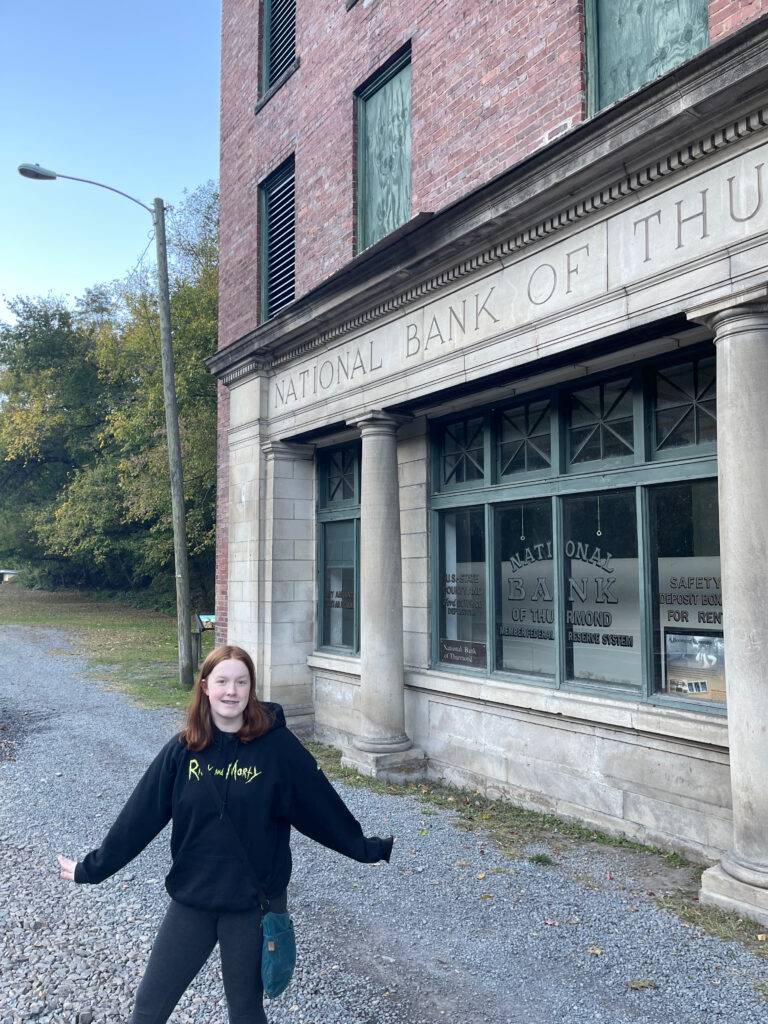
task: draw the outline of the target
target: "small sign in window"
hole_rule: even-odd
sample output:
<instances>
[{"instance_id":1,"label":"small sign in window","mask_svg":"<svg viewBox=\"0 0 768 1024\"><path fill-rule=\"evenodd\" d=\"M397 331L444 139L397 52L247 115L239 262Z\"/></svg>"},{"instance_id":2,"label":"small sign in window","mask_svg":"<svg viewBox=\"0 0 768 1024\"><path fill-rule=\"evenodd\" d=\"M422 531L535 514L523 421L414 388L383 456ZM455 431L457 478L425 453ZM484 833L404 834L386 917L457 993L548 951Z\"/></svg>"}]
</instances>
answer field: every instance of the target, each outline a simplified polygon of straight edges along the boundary
<instances>
[{"instance_id":1,"label":"small sign in window","mask_svg":"<svg viewBox=\"0 0 768 1024\"><path fill-rule=\"evenodd\" d=\"M664 631L665 651L665 673L668 693L677 695L696 696L711 700L726 701L724 658L724 642L721 634Z\"/></svg>"},{"instance_id":2,"label":"small sign in window","mask_svg":"<svg viewBox=\"0 0 768 1024\"><path fill-rule=\"evenodd\" d=\"M459 665L475 668L487 668L487 648L485 643L440 638L440 662Z\"/></svg>"}]
</instances>

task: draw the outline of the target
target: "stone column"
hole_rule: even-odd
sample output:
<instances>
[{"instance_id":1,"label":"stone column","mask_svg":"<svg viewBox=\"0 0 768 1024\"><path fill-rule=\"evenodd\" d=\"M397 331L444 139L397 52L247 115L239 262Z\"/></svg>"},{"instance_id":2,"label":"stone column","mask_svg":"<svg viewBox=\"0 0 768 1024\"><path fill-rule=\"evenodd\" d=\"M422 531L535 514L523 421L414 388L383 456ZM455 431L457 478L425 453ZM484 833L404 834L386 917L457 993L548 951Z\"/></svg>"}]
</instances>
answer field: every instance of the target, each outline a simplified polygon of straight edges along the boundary
<instances>
[{"instance_id":1,"label":"stone column","mask_svg":"<svg viewBox=\"0 0 768 1024\"><path fill-rule=\"evenodd\" d=\"M768 924L768 614L768 394L768 301L739 304L738 296L728 308L724 304L688 315L708 323L715 331L717 372L719 502L724 635L733 820L733 846L716 866L707 870L702 877L701 900Z\"/></svg>"},{"instance_id":2,"label":"stone column","mask_svg":"<svg viewBox=\"0 0 768 1024\"><path fill-rule=\"evenodd\" d=\"M345 762L368 774L377 775L412 773L423 768L424 752L415 749L405 730L405 705L403 651L403 614L399 493L397 461L397 430L403 419L377 411L356 422L362 436L360 559L360 649L361 675L360 694L361 732L354 740L353 748L345 750Z\"/></svg>"}]
</instances>

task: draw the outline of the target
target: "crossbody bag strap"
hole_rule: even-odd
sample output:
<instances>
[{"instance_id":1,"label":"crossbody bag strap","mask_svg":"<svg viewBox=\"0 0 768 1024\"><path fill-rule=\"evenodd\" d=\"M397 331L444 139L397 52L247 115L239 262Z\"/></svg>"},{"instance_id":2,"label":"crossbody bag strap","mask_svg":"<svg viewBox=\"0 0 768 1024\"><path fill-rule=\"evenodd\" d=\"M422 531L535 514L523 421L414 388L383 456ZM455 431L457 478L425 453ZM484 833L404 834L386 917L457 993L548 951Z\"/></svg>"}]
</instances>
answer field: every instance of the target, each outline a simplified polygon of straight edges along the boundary
<instances>
[{"instance_id":1,"label":"crossbody bag strap","mask_svg":"<svg viewBox=\"0 0 768 1024\"><path fill-rule=\"evenodd\" d=\"M205 769L201 774L209 787L216 803L219 808L219 818L227 820L231 832L236 841L236 845L253 879L256 883L256 889L259 902L263 914L269 913L270 902L263 889L247 850L238 830L229 814L223 801L211 777Z\"/></svg>"}]
</instances>

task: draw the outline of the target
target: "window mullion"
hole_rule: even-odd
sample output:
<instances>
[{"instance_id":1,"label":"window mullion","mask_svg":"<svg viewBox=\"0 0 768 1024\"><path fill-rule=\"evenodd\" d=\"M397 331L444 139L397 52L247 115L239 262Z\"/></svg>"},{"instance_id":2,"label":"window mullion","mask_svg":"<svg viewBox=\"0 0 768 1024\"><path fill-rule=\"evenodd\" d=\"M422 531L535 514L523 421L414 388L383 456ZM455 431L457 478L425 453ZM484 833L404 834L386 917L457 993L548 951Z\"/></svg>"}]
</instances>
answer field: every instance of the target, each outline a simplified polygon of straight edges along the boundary
<instances>
[{"instance_id":1,"label":"window mullion","mask_svg":"<svg viewBox=\"0 0 768 1024\"><path fill-rule=\"evenodd\" d=\"M494 453L494 433L492 425L493 421L493 417L489 414L484 417L483 434L483 453L484 457L483 478L485 485L493 485L496 481Z\"/></svg>"},{"instance_id":2,"label":"window mullion","mask_svg":"<svg viewBox=\"0 0 768 1024\"><path fill-rule=\"evenodd\" d=\"M645 374L642 369L638 369L634 375L633 388L633 437L634 459L635 463L645 464L649 457L649 433L647 427L647 405L645 400L644 383Z\"/></svg>"},{"instance_id":3,"label":"window mullion","mask_svg":"<svg viewBox=\"0 0 768 1024\"><path fill-rule=\"evenodd\" d=\"M552 473L555 477L560 477L566 472L567 464L566 438L567 434L564 424L564 408L565 401L563 392L559 392L553 397L551 414L552 444L552 457L551 461Z\"/></svg>"},{"instance_id":4,"label":"window mullion","mask_svg":"<svg viewBox=\"0 0 768 1024\"><path fill-rule=\"evenodd\" d=\"M434 510L430 514L430 534L429 539L430 561L432 568L433 590L433 598L430 611L430 644L431 664L436 666L439 662L440 605L443 594L443 582L441 573L439 514Z\"/></svg>"},{"instance_id":5,"label":"window mullion","mask_svg":"<svg viewBox=\"0 0 768 1024\"><path fill-rule=\"evenodd\" d=\"M325 611L324 592L325 570L325 522L319 522L317 531L316 588L316 601L317 613L316 617L317 627L317 634L315 638L316 649L322 647L325 634Z\"/></svg>"},{"instance_id":6,"label":"window mullion","mask_svg":"<svg viewBox=\"0 0 768 1024\"><path fill-rule=\"evenodd\" d=\"M485 506L485 538L486 560L485 586L486 630L486 676L496 671L496 626L497 618L495 577L498 570L498 554L496 546L494 515L494 506L488 502Z\"/></svg>"},{"instance_id":7,"label":"window mullion","mask_svg":"<svg viewBox=\"0 0 768 1024\"><path fill-rule=\"evenodd\" d=\"M637 535L638 550L640 621L640 638L642 654L641 670L642 674L642 694L644 698L651 697L655 690L655 665L653 637L654 633L653 622L653 571L652 546L650 532L647 488L638 485L636 489L636 510L638 526Z\"/></svg>"},{"instance_id":8,"label":"window mullion","mask_svg":"<svg viewBox=\"0 0 768 1024\"><path fill-rule=\"evenodd\" d=\"M567 660L565 608L566 579L564 561L563 522L562 499L554 494L551 499L552 503L553 576L554 586L554 632L556 647L555 670L555 686L559 689L563 688L569 675Z\"/></svg>"},{"instance_id":9,"label":"window mullion","mask_svg":"<svg viewBox=\"0 0 768 1024\"><path fill-rule=\"evenodd\" d=\"M355 562L357 569L354 576L354 589L355 617L353 626L354 646L354 652L360 653L360 562L361 552L360 548L361 518L359 510L355 522Z\"/></svg>"}]
</instances>

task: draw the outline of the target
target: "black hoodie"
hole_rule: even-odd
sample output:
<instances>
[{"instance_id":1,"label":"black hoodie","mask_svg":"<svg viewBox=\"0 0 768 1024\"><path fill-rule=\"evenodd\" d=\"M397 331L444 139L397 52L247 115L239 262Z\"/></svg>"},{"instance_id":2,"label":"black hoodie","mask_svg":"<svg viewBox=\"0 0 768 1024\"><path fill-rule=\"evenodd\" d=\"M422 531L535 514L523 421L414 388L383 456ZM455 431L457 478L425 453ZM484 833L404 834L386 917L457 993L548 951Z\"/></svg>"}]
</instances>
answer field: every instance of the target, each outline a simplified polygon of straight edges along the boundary
<instances>
[{"instance_id":1,"label":"black hoodie","mask_svg":"<svg viewBox=\"0 0 768 1024\"><path fill-rule=\"evenodd\" d=\"M285 889L291 876L290 830L292 826L314 840L346 856L366 864L390 859L393 839L365 838L361 827L317 765L313 757L287 727L281 706L266 704L274 722L266 734L247 743L214 727L214 744L199 753L191 752L176 736L165 745L137 785L100 847L87 855L75 868L76 883L99 883L124 867L172 820L171 848L172 866L166 878L166 889L172 898L188 906L219 911L243 911L259 904L255 874L268 897L275 897ZM234 824L247 851L252 869L244 862L244 854L231 830ZM217 792L202 775L211 777Z\"/></svg>"}]
</instances>

